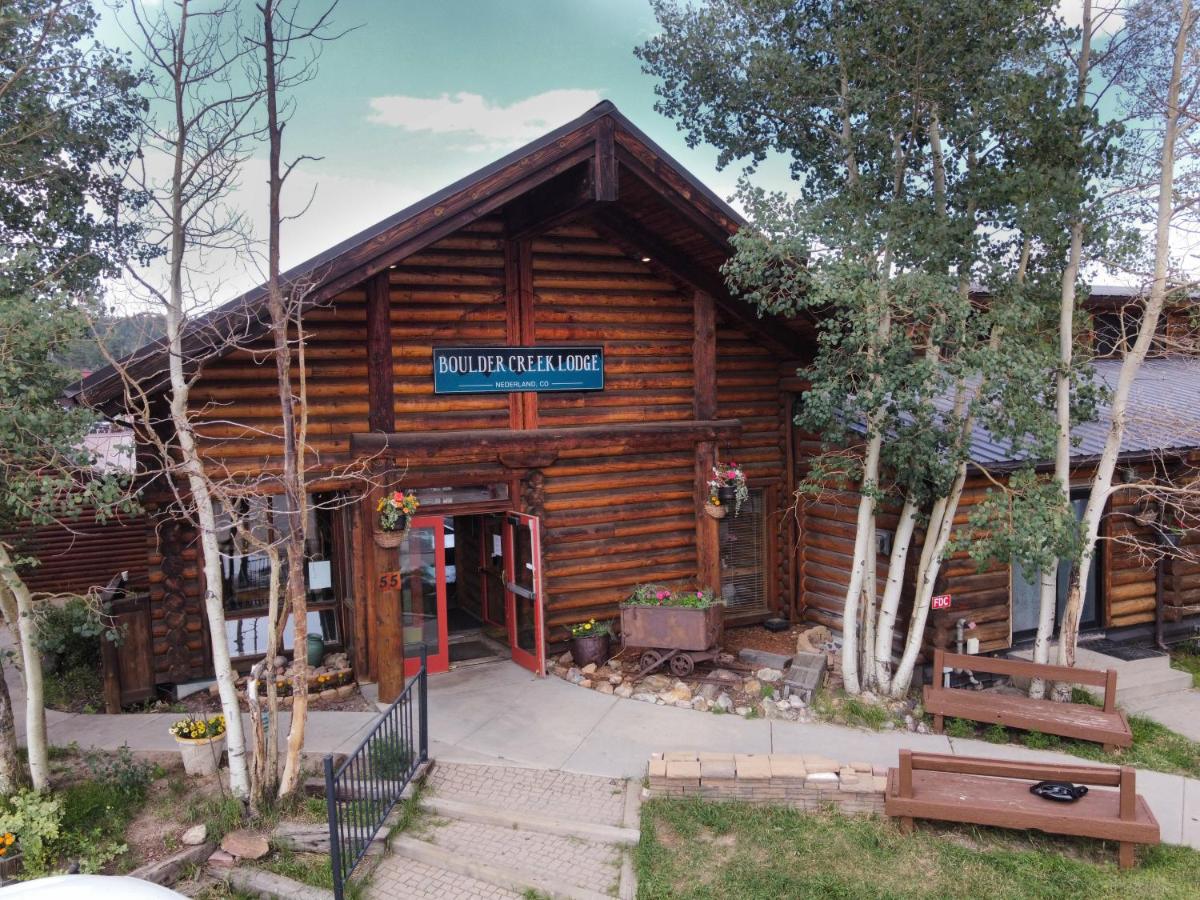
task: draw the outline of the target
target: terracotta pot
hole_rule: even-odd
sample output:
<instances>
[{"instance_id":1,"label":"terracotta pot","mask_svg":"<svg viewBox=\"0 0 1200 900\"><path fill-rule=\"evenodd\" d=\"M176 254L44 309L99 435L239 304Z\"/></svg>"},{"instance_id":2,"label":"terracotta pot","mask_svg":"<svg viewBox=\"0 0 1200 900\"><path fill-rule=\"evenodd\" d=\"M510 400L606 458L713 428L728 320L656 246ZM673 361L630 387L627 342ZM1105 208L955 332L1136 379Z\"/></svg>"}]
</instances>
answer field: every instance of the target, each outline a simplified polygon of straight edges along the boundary
<instances>
[{"instance_id":1,"label":"terracotta pot","mask_svg":"<svg viewBox=\"0 0 1200 900\"><path fill-rule=\"evenodd\" d=\"M572 637L571 653L576 665L581 667L593 663L600 667L609 659L610 635L604 634L581 637Z\"/></svg>"},{"instance_id":2,"label":"terracotta pot","mask_svg":"<svg viewBox=\"0 0 1200 900\"><path fill-rule=\"evenodd\" d=\"M194 739L175 737L187 775L200 776L215 774L226 747L226 733L217 737Z\"/></svg>"}]
</instances>

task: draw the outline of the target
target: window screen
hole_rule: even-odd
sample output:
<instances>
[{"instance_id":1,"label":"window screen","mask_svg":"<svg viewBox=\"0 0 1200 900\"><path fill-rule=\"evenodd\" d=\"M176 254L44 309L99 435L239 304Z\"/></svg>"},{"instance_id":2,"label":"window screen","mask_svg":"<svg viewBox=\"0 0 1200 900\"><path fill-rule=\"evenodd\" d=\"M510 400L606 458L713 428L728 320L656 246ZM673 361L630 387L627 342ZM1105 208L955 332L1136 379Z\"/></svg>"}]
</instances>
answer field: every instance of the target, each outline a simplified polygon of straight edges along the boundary
<instances>
[{"instance_id":1,"label":"window screen","mask_svg":"<svg viewBox=\"0 0 1200 900\"><path fill-rule=\"evenodd\" d=\"M728 614L739 615L765 611L768 605L766 565L765 501L763 489L751 489L749 498L743 505L739 516L730 515L720 521L719 529L721 573L721 592L726 604Z\"/></svg>"}]
</instances>

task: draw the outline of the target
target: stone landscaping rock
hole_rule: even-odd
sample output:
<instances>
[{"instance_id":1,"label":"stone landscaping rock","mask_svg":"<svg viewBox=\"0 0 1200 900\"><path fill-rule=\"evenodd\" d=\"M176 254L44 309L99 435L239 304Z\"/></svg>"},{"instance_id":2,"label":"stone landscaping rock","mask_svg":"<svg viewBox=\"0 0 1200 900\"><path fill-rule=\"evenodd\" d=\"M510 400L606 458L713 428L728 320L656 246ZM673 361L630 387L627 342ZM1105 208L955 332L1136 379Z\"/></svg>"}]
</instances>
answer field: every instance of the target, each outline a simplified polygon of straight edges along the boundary
<instances>
[{"instance_id":1,"label":"stone landscaping rock","mask_svg":"<svg viewBox=\"0 0 1200 900\"><path fill-rule=\"evenodd\" d=\"M698 694L707 701L711 703L716 697L720 689L719 685L707 682L700 686Z\"/></svg>"},{"instance_id":2,"label":"stone landscaping rock","mask_svg":"<svg viewBox=\"0 0 1200 900\"><path fill-rule=\"evenodd\" d=\"M793 695L787 699L790 707L797 710L806 708L807 705L801 697L797 695Z\"/></svg>"},{"instance_id":3,"label":"stone landscaping rock","mask_svg":"<svg viewBox=\"0 0 1200 900\"><path fill-rule=\"evenodd\" d=\"M781 670L773 668L761 668L756 673L756 678L760 681L773 682L778 681L784 676Z\"/></svg>"},{"instance_id":4,"label":"stone landscaping rock","mask_svg":"<svg viewBox=\"0 0 1200 900\"><path fill-rule=\"evenodd\" d=\"M762 705L763 713L766 718L772 719L783 718L779 705L773 700L768 698L762 701Z\"/></svg>"},{"instance_id":5,"label":"stone landscaping rock","mask_svg":"<svg viewBox=\"0 0 1200 900\"><path fill-rule=\"evenodd\" d=\"M918 734L930 734L931 731L928 725L924 722L919 722L916 729Z\"/></svg>"},{"instance_id":6,"label":"stone landscaping rock","mask_svg":"<svg viewBox=\"0 0 1200 900\"><path fill-rule=\"evenodd\" d=\"M751 648L740 649L738 656L744 662L757 667L765 667L782 670L791 665L792 656Z\"/></svg>"},{"instance_id":7,"label":"stone landscaping rock","mask_svg":"<svg viewBox=\"0 0 1200 900\"><path fill-rule=\"evenodd\" d=\"M571 667L567 673L567 679L574 683L578 683L583 677L581 670L576 667Z\"/></svg>"},{"instance_id":8,"label":"stone landscaping rock","mask_svg":"<svg viewBox=\"0 0 1200 900\"><path fill-rule=\"evenodd\" d=\"M586 678L582 678L578 683L581 687L589 689L593 687L593 683L592 679Z\"/></svg>"},{"instance_id":9,"label":"stone landscaping rock","mask_svg":"<svg viewBox=\"0 0 1200 900\"><path fill-rule=\"evenodd\" d=\"M747 706L738 706L733 710L737 715L745 717L751 712L751 708Z\"/></svg>"},{"instance_id":10,"label":"stone landscaping rock","mask_svg":"<svg viewBox=\"0 0 1200 900\"><path fill-rule=\"evenodd\" d=\"M757 680L752 678L746 680L742 685L743 692L752 696L757 696L761 694L761 683Z\"/></svg>"},{"instance_id":11,"label":"stone landscaping rock","mask_svg":"<svg viewBox=\"0 0 1200 900\"><path fill-rule=\"evenodd\" d=\"M613 686L619 685L623 683L623 676L619 674L613 674L608 677L608 683Z\"/></svg>"},{"instance_id":12,"label":"stone landscaping rock","mask_svg":"<svg viewBox=\"0 0 1200 900\"><path fill-rule=\"evenodd\" d=\"M642 701L644 702L657 703L659 699L656 694L644 691L632 694L632 699Z\"/></svg>"},{"instance_id":13,"label":"stone landscaping rock","mask_svg":"<svg viewBox=\"0 0 1200 900\"><path fill-rule=\"evenodd\" d=\"M734 705L733 701L729 694L722 692L716 699L713 705L727 712L733 709Z\"/></svg>"},{"instance_id":14,"label":"stone landscaping rock","mask_svg":"<svg viewBox=\"0 0 1200 900\"><path fill-rule=\"evenodd\" d=\"M741 681L740 676L730 670L722 668L718 668L711 673L711 677L727 683L733 684Z\"/></svg>"},{"instance_id":15,"label":"stone landscaping rock","mask_svg":"<svg viewBox=\"0 0 1200 900\"><path fill-rule=\"evenodd\" d=\"M590 675L596 672L598 666L594 663L590 663L581 668L581 672L585 675Z\"/></svg>"},{"instance_id":16,"label":"stone landscaping rock","mask_svg":"<svg viewBox=\"0 0 1200 900\"><path fill-rule=\"evenodd\" d=\"M709 710L709 703L707 699L702 696L695 696L690 703L691 708L703 712Z\"/></svg>"},{"instance_id":17,"label":"stone landscaping rock","mask_svg":"<svg viewBox=\"0 0 1200 900\"><path fill-rule=\"evenodd\" d=\"M197 846L203 844L207 838L207 827L203 822L188 829L181 835L180 840L181 844L188 846Z\"/></svg>"},{"instance_id":18,"label":"stone landscaping rock","mask_svg":"<svg viewBox=\"0 0 1200 900\"><path fill-rule=\"evenodd\" d=\"M210 866L225 867L232 868L236 863L236 857L229 853L220 849L216 849L209 857L207 861Z\"/></svg>"},{"instance_id":19,"label":"stone landscaping rock","mask_svg":"<svg viewBox=\"0 0 1200 900\"><path fill-rule=\"evenodd\" d=\"M600 693L610 695L614 694L614 689L613 685L606 681L604 681L595 685L595 690Z\"/></svg>"},{"instance_id":20,"label":"stone landscaping rock","mask_svg":"<svg viewBox=\"0 0 1200 900\"><path fill-rule=\"evenodd\" d=\"M634 694L633 686L628 684L621 684L616 687L614 691L616 696L624 698L631 698Z\"/></svg>"},{"instance_id":21,"label":"stone landscaping rock","mask_svg":"<svg viewBox=\"0 0 1200 900\"><path fill-rule=\"evenodd\" d=\"M568 667L573 666L574 662L572 654L569 651L561 655L558 659L559 664Z\"/></svg>"},{"instance_id":22,"label":"stone landscaping rock","mask_svg":"<svg viewBox=\"0 0 1200 900\"><path fill-rule=\"evenodd\" d=\"M692 692L689 686L685 683L681 681L677 681L671 688L669 693L672 700L690 702L692 698ZM664 695L664 700L667 699Z\"/></svg>"},{"instance_id":23,"label":"stone landscaping rock","mask_svg":"<svg viewBox=\"0 0 1200 900\"><path fill-rule=\"evenodd\" d=\"M244 859L256 860L266 856L270 849L267 839L263 836L247 829L238 829L225 835L220 844L221 849L237 858Z\"/></svg>"},{"instance_id":24,"label":"stone landscaping rock","mask_svg":"<svg viewBox=\"0 0 1200 900\"><path fill-rule=\"evenodd\" d=\"M646 675L641 681L640 686L642 690L656 693L667 690L672 686L672 680L667 676L657 673Z\"/></svg>"}]
</instances>

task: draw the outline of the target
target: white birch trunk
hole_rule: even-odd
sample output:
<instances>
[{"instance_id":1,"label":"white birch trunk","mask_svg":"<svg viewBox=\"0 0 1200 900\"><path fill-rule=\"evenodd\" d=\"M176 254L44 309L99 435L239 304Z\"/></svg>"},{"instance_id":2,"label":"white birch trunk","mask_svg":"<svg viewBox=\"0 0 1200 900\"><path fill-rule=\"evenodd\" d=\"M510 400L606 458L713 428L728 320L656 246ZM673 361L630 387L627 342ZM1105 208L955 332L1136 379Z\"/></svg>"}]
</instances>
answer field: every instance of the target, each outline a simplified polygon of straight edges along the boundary
<instances>
[{"instance_id":1,"label":"white birch trunk","mask_svg":"<svg viewBox=\"0 0 1200 900\"><path fill-rule=\"evenodd\" d=\"M1174 182L1175 148L1178 133L1179 103L1182 65L1192 25L1192 0L1183 0L1170 80L1168 87L1157 206L1154 272L1150 293L1142 317L1137 338L1123 361L1111 403L1111 422L1105 445L1095 473L1083 519L1084 553L1071 575L1059 643L1059 665L1074 666L1085 591L1099 534L1101 520L1111 492L1114 473L1125 431L1130 391L1155 336L1157 325L1166 298Z\"/></svg>"},{"instance_id":2,"label":"white birch trunk","mask_svg":"<svg viewBox=\"0 0 1200 900\"><path fill-rule=\"evenodd\" d=\"M847 588L843 617L842 671L845 690L852 694L860 693L858 631L859 602L863 588L867 554L867 536L874 520L876 503L874 493L878 484L882 441L881 435L875 434L869 441L863 465L863 475L856 524L856 537L849 584Z\"/></svg>"},{"instance_id":3,"label":"white birch trunk","mask_svg":"<svg viewBox=\"0 0 1200 900\"><path fill-rule=\"evenodd\" d=\"M942 555L950 538L954 520L965 482L967 465L964 461L960 466L950 494L943 502L940 517L935 529L932 521L926 536L926 547L923 551L922 568L918 582L909 629L904 649L892 681L891 694L895 697L904 697L909 689L916 660L921 648L930 605Z\"/></svg>"},{"instance_id":4,"label":"white birch trunk","mask_svg":"<svg viewBox=\"0 0 1200 900\"><path fill-rule=\"evenodd\" d=\"M1073 316L1076 299L1076 285L1082 260L1083 226L1081 220L1072 224L1068 261L1063 274L1060 297L1059 336L1059 371L1056 377L1056 436L1054 477L1061 491L1065 508L1070 509L1070 429L1071 411L1070 370L1073 356L1074 326ZM1057 603L1057 564L1040 572L1039 611L1038 626L1033 651L1034 663L1048 664ZM1077 90L1076 107L1082 110L1086 106L1092 24L1092 0L1084 0L1082 19L1082 45L1077 67ZM1044 698L1046 687L1042 679L1031 679L1029 694L1034 698Z\"/></svg>"},{"instance_id":5,"label":"white birch trunk","mask_svg":"<svg viewBox=\"0 0 1200 900\"><path fill-rule=\"evenodd\" d=\"M10 627L14 627L18 638L25 691L25 723L29 773L33 789L40 792L50 789L50 772L44 700L44 688L40 654L37 645L37 622L31 592L16 571L6 545L0 542L0 576L15 605L15 622L9 622Z\"/></svg>"},{"instance_id":6,"label":"white birch trunk","mask_svg":"<svg viewBox=\"0 0 1200 900\"><path fill-rule=\"evenodd\" d=\"M904 584L904 574L919 511L913 499L906 499L895 534L892 551L889 562L889 571L879 609L876 630L874 655L876 684L881 692L890 692L892 678L892 666L895 625Z\"/></svg>"}]
</instances>

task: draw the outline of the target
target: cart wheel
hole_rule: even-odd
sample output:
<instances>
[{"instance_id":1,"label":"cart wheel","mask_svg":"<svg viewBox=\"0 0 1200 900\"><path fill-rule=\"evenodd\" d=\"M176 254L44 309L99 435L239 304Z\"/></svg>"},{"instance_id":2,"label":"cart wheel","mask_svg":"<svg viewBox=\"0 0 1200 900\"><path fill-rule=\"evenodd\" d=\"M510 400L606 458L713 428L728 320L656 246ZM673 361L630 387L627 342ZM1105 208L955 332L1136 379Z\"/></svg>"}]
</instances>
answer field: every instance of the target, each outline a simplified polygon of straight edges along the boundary
<instances>
[{"instance_id":1,"label":"cart wheel","mask_svg":"<svg viewBox=\"0 0 1200 900\"><path fill-rule=\"evenodd\" d=\"M694 662L690 654L686 653L681 653L672 657L670 661L670 669L673 674L678 677L685 677L691 674L694 669Z\"/></svg>"},{"instance_id":2,"label":"cart wheel","mask_svg":"<svg viewBox=\"0 0 1200 900\"><path fill-rule=\"evenodd\" d=\"M662 664L662 656L659 652L652 650L648 650L643 653L639 659L639 671L644 674L650 672Z\"/></svg>"}]
</instances>

